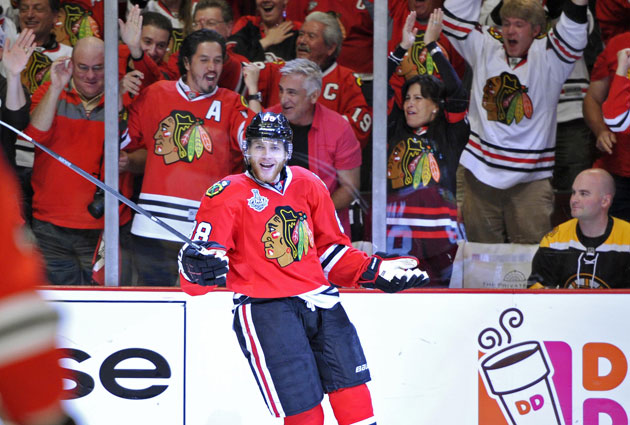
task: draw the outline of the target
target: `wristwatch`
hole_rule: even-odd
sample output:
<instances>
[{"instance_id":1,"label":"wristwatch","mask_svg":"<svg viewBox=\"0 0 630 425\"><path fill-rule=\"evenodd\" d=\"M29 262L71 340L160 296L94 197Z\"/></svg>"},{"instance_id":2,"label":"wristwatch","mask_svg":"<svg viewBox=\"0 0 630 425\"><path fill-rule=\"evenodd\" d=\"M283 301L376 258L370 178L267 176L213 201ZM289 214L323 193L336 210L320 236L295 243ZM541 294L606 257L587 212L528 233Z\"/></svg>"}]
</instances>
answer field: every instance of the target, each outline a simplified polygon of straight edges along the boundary
<instances>
[{"instance_id":1,"label":"wristwatch","mask_svg":"<svg viewBox=\"0 0 630 425\"><path fill-rule=\"evenodd\" d=\"M252 94L248 95L246 98L246 99L248 102L254 100L258 101L258 102L262 103L262 95L260 91L259 92Z\"/></svg>"}]
</instances>

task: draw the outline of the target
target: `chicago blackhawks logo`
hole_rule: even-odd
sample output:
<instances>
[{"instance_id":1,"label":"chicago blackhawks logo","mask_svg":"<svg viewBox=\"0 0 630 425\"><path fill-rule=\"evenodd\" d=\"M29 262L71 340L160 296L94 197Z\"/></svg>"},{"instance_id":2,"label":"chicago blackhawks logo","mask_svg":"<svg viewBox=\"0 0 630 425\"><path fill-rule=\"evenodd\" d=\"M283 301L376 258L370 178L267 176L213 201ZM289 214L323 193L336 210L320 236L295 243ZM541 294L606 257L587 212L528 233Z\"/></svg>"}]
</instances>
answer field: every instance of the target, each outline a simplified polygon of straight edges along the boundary
<instances>
[{"instance_id":1,"label":"chicago blackhawks logo","mask_svg":"<svg viewBox=\"0 0 630 425\"><path fill-rule=\"evenodd\" d=\"M230 184L230 180L223 180L214 184L207 190L205 195L211 198L219 194Z\"/></svg>"},{"instance_id":2,"label":"chicago blackhawks logo","mask_svg":"<svg viewBox=\"0 0 630 425\"><path fill-rule=\"evenodd\" d=\"M92 17L90 12L86 10L81 6L77 4L68 2L63 4L58 14L57 20L53 31L58 42L74 46L79 39L91 36L100 37L100 32L97 22Z\"/></svg>"},{"instance_id":3,"label":"chicago blackhawks logo","mask_svg":"<svg viewBox=\"0 0 630 425\"><path fill-rule=\"evenodd\" d=\"M387 178L391 181L392 189L396 189L412 185L415 190L421 185L426 186L432 181L439 182L441 177L439 166L435 157L436 153L434 148L426 142L413 137L409 137L395 145L389 156L387 166Z\"/></svg>"},{"instance_id":4,"label":"chicago blackhawks logo","mask_svg":"<svg viewBox=\"0 0 630 425\"><path fill-rule=\"evenodd\" d=\"M528 91L527 87L521 85L517 76L504 72L497 76L488 79L483 90L482 106L487 112L487 118L491 121L497 121L509 125L515 121L518 124L525 117L529 119L533 114L533 107L532 102L527 93Z\"/></svg>"},{"instance_id":5,"label":"chicago blackhawks logo","mask_svg":"<svg viewBox=\"0 0 630 425\"><path fill-rule=\"evenodd\" d=\"M191 162L195 159L200 159L204 151L212 154L213 148L211 137L203 125L204 121L196 117L188 111L174 110L158 124L158 128L154 135L155 144L154 151L155 155L163 156L164 162L167 165L178 161Z\"/></svg>"},{"instance_id":6,"label":"chicago blackhawks logo","mask_svg":"<svg viewBox=\"0 0 630 425\"><path fill-rule=\"evenodd\" d=\"M414 43L408 51L396 71L397 75L403 76L407 80L416 75L439 75L439 70L432 57L425 46L423 39L424 35L423 31L422 34L418 33ZM448 59L448 55L444 47L440 45L440 47L445 57Z\"/></svg>"},{"instance_id":7,"label":"chicago blackhawks logo","mask_svg":"<svg viewBox=\"0 0 630 425\"><path fill-rule=\"evenodd\" d=\"M171 55L177 53L179 50L184 37L183 29L175 29L175 28L171 31L171 35L167 51L163 59L164 64L168 61Z\"/></svg>"},{"instance_id":8,"label":"chicago blackhawks logo","mask_svg":"<svg viewBox=\"0 0 630 425\"><path fill-rule=\"evenodd\" d=\"M30 94L33 94L39 86L50 79L50 67L52 63L51 59L47 56L39 51L35 50L28 62L26 67L21 74L21 82L26 87Z\"/></svg>"},{"instance_id":9,"label":"chicago blackhawks logo","mask_svg":"<svg viewBox=\"0 0 630 425\"><path fill-rule=\"evenodd\" d=\"M267 221L261 241L264 245L265 253L266 258L277 261L280 267L285 267L296 261L300 261L308 252L309 247L314 249L314 242L313 235L308 224L306 214L302 212L297 212L289 206L280 206L275 208L275 214Z\"/></svg>"}]
</instances>

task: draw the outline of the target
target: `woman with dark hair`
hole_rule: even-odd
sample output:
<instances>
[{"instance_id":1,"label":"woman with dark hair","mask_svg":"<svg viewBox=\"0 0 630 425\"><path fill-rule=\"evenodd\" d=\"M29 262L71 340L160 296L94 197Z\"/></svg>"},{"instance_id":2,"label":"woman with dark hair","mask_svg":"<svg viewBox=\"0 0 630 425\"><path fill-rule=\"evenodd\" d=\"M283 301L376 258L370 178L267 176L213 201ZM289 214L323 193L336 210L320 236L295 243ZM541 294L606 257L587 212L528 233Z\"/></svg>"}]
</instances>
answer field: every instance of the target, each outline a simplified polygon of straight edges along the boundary
<instances>
[{"instance_id":1,"label":"woman with dark hair","mask_svg":"<svg viewBox=\"0 0 630 425\"><path fill-rule=\"evenodd\" d=\"M447 286L450 280L451 270L457 247L457 240L462 238L457 220L456 191L456 173L461 153L468 140L469 126L465 118L468 101L467 92L436 41L441 31L442 11L437 8L431 15L424 37L426 74L409 76L402 88L402 108L394 106L390 113L388 129L389 136L387 169L388 187L387 216L387 250L402 254L418 256L429 275L432 285ZM390 76L414 43L417 30L413 28L416 12L410 12L403 30L403 38L396 50L388 56ZM433 70L439 70L440 80L431 74Z\"/></svg>"}]
</instances>

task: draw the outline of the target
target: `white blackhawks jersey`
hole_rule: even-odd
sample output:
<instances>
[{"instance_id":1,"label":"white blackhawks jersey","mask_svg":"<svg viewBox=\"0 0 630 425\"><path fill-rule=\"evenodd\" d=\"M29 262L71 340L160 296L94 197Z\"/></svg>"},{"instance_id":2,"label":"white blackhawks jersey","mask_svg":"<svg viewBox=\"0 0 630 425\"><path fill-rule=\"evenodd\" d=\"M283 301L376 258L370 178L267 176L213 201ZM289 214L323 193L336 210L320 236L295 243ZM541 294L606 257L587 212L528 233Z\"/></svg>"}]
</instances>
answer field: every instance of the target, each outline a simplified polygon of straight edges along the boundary
<instances>
[{"instance_id":1,"label":"white blackhawks jersey","mask_svg":"<svg viewBox=\"0 0 630 425\"><path fill-rule=\"evenodd\" d=\"M444 32L457 50L474 69L469 110L471 132L469 141L461 157L460 163L470 170L483 183L501 189L512 187L517 184L551 177L555 158L556 122L557 106L562 87L586 45L587 39L587 23L581 24L570 19L563 13L555 27L545 34L534 40L526 57L517 63L511 63L503 47L502 35L494 28L480 25L475 22L479 15L479 3L466 0L446 0L445 8Z\"/></svg>"}]
</instances>

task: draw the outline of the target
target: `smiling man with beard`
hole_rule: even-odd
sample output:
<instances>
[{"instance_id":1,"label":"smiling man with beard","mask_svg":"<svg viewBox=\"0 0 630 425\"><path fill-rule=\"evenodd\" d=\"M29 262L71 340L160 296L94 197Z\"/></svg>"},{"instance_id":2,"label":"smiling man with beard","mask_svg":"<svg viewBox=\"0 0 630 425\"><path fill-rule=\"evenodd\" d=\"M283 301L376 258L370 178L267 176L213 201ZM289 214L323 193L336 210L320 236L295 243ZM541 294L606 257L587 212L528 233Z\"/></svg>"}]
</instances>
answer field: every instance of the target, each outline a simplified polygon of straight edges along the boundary
<instances>
[{"instance_id":1,"label":"smiling man with beard","mask_svg":"<svg viewBox=\"0 0 630 425\"><path fill-rule=\"evenodd\" d=\"M324 425L324 413L321 403L326 393L338 425L376 425L369 388L370 374L359 338L340 301L337 286L376 288L386 292L395 292L427 284L427 274L419 269L417 259L379 253L370 256L352 246L340 227L331 198L319 179L303 167L286 165L293 153L293 134L287 116L266 112L256 115L246 130L246 139L242 145L247 172L228 176L211 186L203 197L191 238L202 250L187 244L182 247L179 259L182 290L191 295L203 295L223 285L234 292L233 329L271 414L283 420L284 425Z\"/></svg>"},{"instance_id":2,"label":"smiling man with beard","mask_svg":"<svg viewBox=\"0 0 630 425\"><path fill-rule=\"evenodd\" d=\"M246 123L253 115L243 98L233 91L218 87L225 56L225 40L215 31L203 29L188 35L181 44L178 63L182 77L177 81L159 81L144 90L129 108L128 133L130 152L126 158L134 169L144 167L144 177L138 204L185 235L190 233L200 197L210 183L228 174L242 171L242 159L240 147ZM175 285L177 278L177 256L181 243L150 220L139 214L134 217L132 229L138 274L138 283L142 285Z\"/></svg>"}]
</instances>

